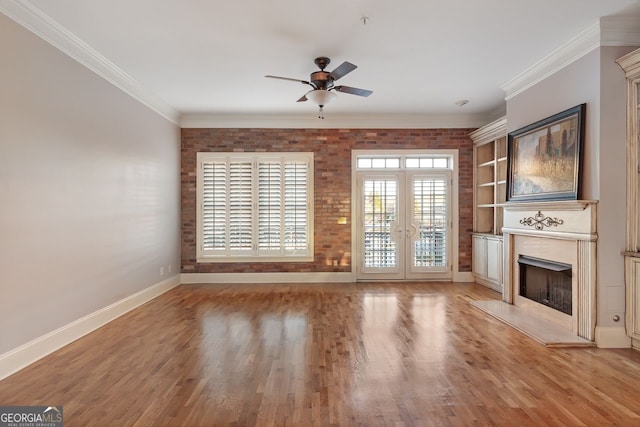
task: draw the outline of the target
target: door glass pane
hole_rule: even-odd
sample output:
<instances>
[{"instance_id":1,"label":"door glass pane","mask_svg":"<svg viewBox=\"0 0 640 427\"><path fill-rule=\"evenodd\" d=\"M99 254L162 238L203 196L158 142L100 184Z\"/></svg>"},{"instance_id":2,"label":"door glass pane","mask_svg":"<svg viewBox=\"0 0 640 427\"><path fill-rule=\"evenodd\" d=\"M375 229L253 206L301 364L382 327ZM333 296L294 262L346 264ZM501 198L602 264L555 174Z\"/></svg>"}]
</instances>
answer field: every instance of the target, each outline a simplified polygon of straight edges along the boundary
<instances>
[{"instance_id":1,"label":"door glass pane","mask_svg":"<svg viewBox=\"0 0 640 427\"><path fill-rule=\"evenodd\" d=\"M415 233L413 245L414 253L413 266L418 267L444 267L448 264L447 255L447 225L448 221L447 196L447 183L445 178L416 178L413 183L413 212L412 225L415 229Z\"/></svg>"},{"instance_id":2,"label":"door glass pane","mask_svg":"<svg viewBox=\"0 0 640 427\"><path fill-rule=\"evenodd\" d=\"M364 185L364 267L397 267L397 256L398 243L392 239L392 227L397 223L398 187L395 179L365 179Z\"/></svg>"},{"instance_id":3,"label":"door glass pane","mask_svg":"<svg viewBox=\"0 0 640 427\"><path fill-rule=\"evenodd\" d=\"M369 158L359 158L357 163L357 167L360 168L367 169L372 167L372 160Z\"/></svg>"},{"instance_id":4,"label":"door glass pane","mask_svg":"<svg viewBox=\"0 0 640 427\"><path fill-rule=\"evenodd\" d=\"M416 158L407 158L405 162L405 167L408 168L416 168L420 167L420 159Z\"/></svg>"},{"instance_id":5,"label":"door glass pane","mask_svg":"<svg viewBox=\"0 0 640 427\"><path fill-rule=\"evenodd\" d=\"M435 168L447 168L449 167L447 158L435 158L433 162Z\"/></svg>"},{"instance_id":6,"label":"door glass pane","mask_svg":"<svg viewBox=\"0 0 640 427\"><path fill-rule=\"evenodd\" d=\"M386 159L385 167L388 168L396 168L396 169L400 167L400 158L390 158Z\"/></svg>"},{"instance_id":7,"label":"door glass pane","mask_svg":"<svg viewBox=\"0 0 640 427\"><path fill-rule=\"evenodd\" d=\"M375 158L373 159L372 160L372 167L375 168L385 168L386 163L384 158Z\"/></svg>"}]
</instances>

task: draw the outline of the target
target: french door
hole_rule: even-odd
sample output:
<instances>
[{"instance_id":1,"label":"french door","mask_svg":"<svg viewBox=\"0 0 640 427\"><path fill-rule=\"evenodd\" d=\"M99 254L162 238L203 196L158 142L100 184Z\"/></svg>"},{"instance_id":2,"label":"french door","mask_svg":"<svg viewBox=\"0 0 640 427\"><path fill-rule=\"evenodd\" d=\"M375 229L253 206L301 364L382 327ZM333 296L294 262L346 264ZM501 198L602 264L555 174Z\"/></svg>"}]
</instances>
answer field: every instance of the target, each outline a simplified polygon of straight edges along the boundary
<instances>
[{"instance_id":1,"label":"french door","mask_svg":"<svg viewBox=\"0 0 640 427\"><path fill-rule=\"evenodd\" d=\"M411 171L375 172L357 172L357 206L358 218L357 231L358 250L356 254L357 260L357 280L380 280L451 279L451 216L450 212L451 200L451 173L445 171L439 172Z\"/></svg>"}]
</instances>

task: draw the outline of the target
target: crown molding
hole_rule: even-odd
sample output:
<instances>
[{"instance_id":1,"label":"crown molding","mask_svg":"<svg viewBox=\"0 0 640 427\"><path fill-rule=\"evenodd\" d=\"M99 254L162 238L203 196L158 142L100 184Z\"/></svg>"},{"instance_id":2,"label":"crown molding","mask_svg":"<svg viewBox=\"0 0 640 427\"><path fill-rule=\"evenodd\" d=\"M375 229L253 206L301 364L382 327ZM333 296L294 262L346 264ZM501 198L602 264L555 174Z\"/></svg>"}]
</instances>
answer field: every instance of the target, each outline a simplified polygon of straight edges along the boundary
<instances>
[{"instance_id":1,"label":"crown molding","mask_svg":"<svg viewBox=\"0 0 640 427\"><path fill-rule=\"evenodd\" d=\"M506 93L506 101L521 93L565 67L598 47L600 42L600 27L599 22L596 22L572 38L566 43L545 56L530 67L501 86Z\"/></svg>"},{"instance_id":2,"label":"crown molding","mask_svg":"<svg viewBox=\"0 0 640 427\"><path fill-rule=\"evenodd\" d=\"M266 114L262 115L190 114L183 114L180 124L182 128L317 128L340 129L419 129L442 128L477 128L484 125L490 120L489 116L484 114L470 115L434 115L381 114L359 115L337 113L333 115L327 112L325 119L318 119L314 114L298 115L286 115Z\"/></svg>"},{"instance_id":3,"label":"crown molding","mask_svg":"<svg viewBox=\"0 0 640 427\"><path fill-rule=\"evenodd\" d=\"M474 141L474 144L479 145L496 139L505 136L507 133L507 122L506 117L502 117L490 123L489 123L481 128L474 131L469 134L470 138Z\"/></svg>"},{"instance_id":4,"label":"crown molding","mask_svg":"<svg viewBox=\"0 0 640 427\"><path fill-rule=\"evenodd\" d=\"M631 46L640 45L640 17L634 16L618 16L614 17L602 17L558 48L554 50L521 73L500 87L506 92L506 101L526 90L594 50L602 46Z\"/></svg>"},{"instance_id":5,"label":"crown molding","mask_svg":"<svg viewBox=\"0 0 640 427\"><path fill-rule=\"evenodd\" d=\"M620 58L616 61L623 70L627 78L635 78L640 72L640 56L638 53L640 49L637 49Z\"/></svg>"},{"instance_id":6,"label":"crown molding","mask_svg":"<svg viewBox=\"0 0 640 427\"><path fill-rule=\"evenodd\" d=\"M0 12L24 27L117 87L140 102L175 124L179 124L180 118L180 113L142 85L102 55L27 0L16 1L6 0L0 0Z\"/></svg>"}]
</instances>

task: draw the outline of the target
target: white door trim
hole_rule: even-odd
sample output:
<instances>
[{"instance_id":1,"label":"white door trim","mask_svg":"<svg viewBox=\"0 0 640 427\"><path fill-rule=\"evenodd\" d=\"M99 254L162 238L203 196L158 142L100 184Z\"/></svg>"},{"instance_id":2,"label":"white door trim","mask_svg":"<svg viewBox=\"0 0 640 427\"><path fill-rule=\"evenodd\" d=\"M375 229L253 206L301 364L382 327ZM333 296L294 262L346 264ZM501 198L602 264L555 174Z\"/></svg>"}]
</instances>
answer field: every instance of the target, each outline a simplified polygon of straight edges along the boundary
<instances>
[{"instance_id":1,"label":"white door trim","mask_svg":"<svg viewBox=\"0 0 640 427\"><path fill-rule=\"evenodd\" d=\"M352 190L351 199L352 203L351 216L351 233L352 273L355 280L357 276L358 263L361 258L359 253L358 238L358 225L359 221L358 214L359 210L357 205L358 201L357 162L358 157L365 156L381 156L394 154L403 156L420 155L442 155L451 156L453 163L453 167L451 171L452 182L451 189L451 220L453 223L451 241L451 256L452 274L451 276L455 281L462 277L468 279L469 277L463 276L459 271L459 154L459 149L399 149L397 150L352 150L351 174Z\"/></svg>"}]
</instances>

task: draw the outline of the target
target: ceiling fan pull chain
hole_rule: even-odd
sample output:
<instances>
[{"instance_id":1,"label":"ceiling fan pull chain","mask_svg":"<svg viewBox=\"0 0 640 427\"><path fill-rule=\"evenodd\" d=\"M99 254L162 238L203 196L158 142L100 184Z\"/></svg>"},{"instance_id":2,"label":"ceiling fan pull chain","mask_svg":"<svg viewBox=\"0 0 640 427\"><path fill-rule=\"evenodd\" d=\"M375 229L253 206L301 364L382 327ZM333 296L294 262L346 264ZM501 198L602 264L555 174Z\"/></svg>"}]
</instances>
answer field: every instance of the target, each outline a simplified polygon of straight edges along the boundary
<instances>
[{"instance_id":1,"label":"ceiling fan pull chain","mask_svg":"<svg viewBox=\"0 0 640 427\"><path fill-rule=\"evenodd\" d=\"M323 119L324 119L323 108L323 106L319 106L319 114L318 118Z\"/></svg>"}]
</instances>

